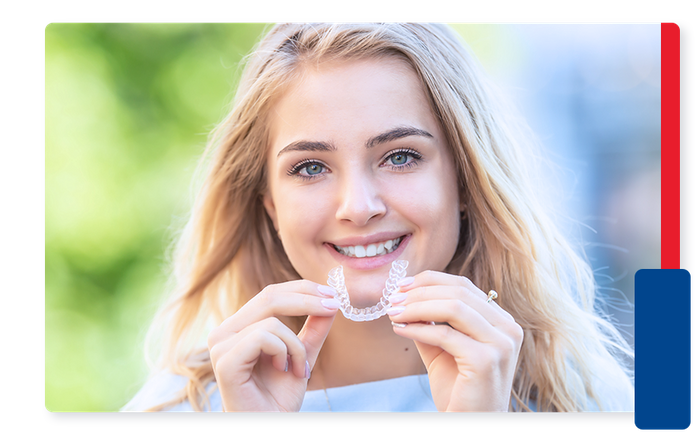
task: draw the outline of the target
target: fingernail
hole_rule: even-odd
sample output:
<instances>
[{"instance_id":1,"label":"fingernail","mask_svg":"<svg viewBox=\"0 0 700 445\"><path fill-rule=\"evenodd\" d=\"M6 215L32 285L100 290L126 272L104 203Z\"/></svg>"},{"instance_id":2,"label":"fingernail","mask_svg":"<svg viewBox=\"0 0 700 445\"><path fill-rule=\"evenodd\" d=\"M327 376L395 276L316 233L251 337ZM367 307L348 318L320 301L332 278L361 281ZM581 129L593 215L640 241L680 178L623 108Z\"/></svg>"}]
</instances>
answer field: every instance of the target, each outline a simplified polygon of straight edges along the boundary
<instances>
[{"instance_id":1,"label":"fingernail","mask_svg":"<svg viewBox=\"0 0 700 445\"><path fill-rule=\"evenodd\" d=\"M319 285L318 288L319 293L320 293L325 296L332 297L338 296L337 295L337 291L333 288L329 286L323 285Z\"/></svg>"},{"instance_id":2,"label":"fingernail","mask_svg":"<svg viewBox=\"0 0 700 445\"><path fill-rule=\"evenodd\" d=\"M393 304L397 304L402 302L406 300L407 296L405 293L397 293L388 298L389 302Z\"/></svg>"},{"instance_id":3,"label":"fingernail","mask_svg":"<svg viewBox=\"0 0 700 445\"><path fill-rule=\"evenodd\" d=\"M337 310L340 306L341 305L339 301L334 299L323 299L325 300L321 300L321 303L325 308L330 309L335 309Z\"/></svg>"},{"instance_id":4,"label":"fingernail","mask_svg":"<svg viewBox=\"0 0 700 445\"><path fill-rule=\"evenodd\" d=\"M310 378L310 374L311 372L310 367L308 361L306 361L305 366L305 378L308 380Z\"/></svg>"},{"instance_id":5,"label":"fingernail","mask_svg":"<svg viewBox=\"0 0 700 445\"><path fill-rule=\"evenodd\" d=\"M388 309L386 313L390 316L394 316L399 314L403 312L406 308L405 306L400 306L396 307L392 307Z\"/></svg>"},{"instance_id":6,"label":"fingernail","mask_svg":"<svg viewBox=\"0 0 700 445\"><path fill-rule=\"evenodd\" d=\"M405 328L407 325L407 323L397 323L392 321L391 323L394 327L401 328Z\"/></svg>"},{"instance_id":7,"label":"fingernail","mask_svg":"<svg viewBox=\"0 0 700 445\"><path fill-rule=\"evenodd\" d=\"M285 373L288 372L288 368L289 364L288 359L285 364L285 368L284 371Z\"/></svg>"},{"instance_id":8,"label":"fingernail","mask_svg":"<svg viewBox=\"0 0 700 445\"><path fill-rule=\"evenodd\" d=\"M397 285L400 287L407 286L411 284L415 281L415 278L413 277L405 277L397 282Z\"/></svg>"}]
</instances>

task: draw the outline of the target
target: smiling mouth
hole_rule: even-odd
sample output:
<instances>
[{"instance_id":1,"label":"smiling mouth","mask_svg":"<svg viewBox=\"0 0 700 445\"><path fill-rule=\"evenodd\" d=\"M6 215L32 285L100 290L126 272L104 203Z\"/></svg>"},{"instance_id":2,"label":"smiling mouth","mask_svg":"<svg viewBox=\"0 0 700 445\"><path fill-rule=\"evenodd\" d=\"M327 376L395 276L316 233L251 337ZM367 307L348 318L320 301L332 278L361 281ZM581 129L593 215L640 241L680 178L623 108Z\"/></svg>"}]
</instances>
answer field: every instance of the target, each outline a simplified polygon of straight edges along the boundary
<instances>
[{"instance_id":1,"label":"smiling mouth","mask_svg":"<svg viewBox=\"0 0 700 445\"><path fill-rule=\"evenodd\" d=\"M388 254L396 250L405 236L401 236L401 237L383 242L365 245L361 245L342 247L335 245L333 245L336 251L346 256L354 258L360 258L373 257Z\"/></svg>"}]
</instances>

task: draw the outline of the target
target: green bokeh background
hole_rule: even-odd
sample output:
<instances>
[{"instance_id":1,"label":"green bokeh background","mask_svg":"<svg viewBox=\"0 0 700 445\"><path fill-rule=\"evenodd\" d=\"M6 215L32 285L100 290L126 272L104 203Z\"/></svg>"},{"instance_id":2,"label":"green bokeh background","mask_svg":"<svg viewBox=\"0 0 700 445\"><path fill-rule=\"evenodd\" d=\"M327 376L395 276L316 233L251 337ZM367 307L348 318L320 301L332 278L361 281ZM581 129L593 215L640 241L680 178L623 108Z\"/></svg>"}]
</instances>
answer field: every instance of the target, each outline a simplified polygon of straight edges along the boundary
<instances>
[{"instance_id":1,"label":"green bokeh background","mask_svg":"<svg viewBox=\"0 0 700 445\"><path fill-rule=\"evenodd\" d=\"M118 410L137 390L147 372L142 351L144 333L165 291L167 247L186 214L194 168L211 129L227 110L240 70L240 59L248 53L266 26L262 24L218 25L162 24L50 24L46 29L46 332L46 408L51 411L89 411Z\"/></svg>"}]
</instances>

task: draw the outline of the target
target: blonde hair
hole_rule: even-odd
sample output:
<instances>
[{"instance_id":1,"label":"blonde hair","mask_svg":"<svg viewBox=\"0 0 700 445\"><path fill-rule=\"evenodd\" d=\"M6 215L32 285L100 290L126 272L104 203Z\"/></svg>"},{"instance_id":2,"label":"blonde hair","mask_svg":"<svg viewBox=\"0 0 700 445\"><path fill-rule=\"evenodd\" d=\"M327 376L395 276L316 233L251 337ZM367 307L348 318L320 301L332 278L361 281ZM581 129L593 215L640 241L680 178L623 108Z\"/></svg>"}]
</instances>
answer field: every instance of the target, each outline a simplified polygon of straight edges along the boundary
<instances>
[{"instance_id":1,"label":"blonde hair","mask_svg":"<svg viewBox=\"0 0 700 445\"><path fill-rule=\"evenodd\" d=\"M620 363L631 351L614 327L595 312L596 290L591 269L554 226L533 188L532 149L525 144L533 139L526 127L504 104L461 39L446 26L430 24L291 24L275 26L261 41L247 62L231 112L212 134L203 165L208 165L204 182L178 246L175 267L176 288L160 319L166 326L154 324L154 332L162 332L159 368L188 377L187 387L173 400L152 409L158 410L186 399L198 411L206 404L215 379L204 341L209 329L221 323L267 285L301 278L291 265L263 207L262 196L266 189L266 158L268 147L266 117L276 98L299 76L303 64L366 58L398 58L409 64L419 77L454 156L461 199L467 209L456 253L446 271L468 277L481 289L497 289L500 304L525 331L512 390L517 410L528 410L533 402L539 411L587 411L591 399L602 409L606 389L602 382L632 394L628 371Z\"/></svg>"}]
</instances>

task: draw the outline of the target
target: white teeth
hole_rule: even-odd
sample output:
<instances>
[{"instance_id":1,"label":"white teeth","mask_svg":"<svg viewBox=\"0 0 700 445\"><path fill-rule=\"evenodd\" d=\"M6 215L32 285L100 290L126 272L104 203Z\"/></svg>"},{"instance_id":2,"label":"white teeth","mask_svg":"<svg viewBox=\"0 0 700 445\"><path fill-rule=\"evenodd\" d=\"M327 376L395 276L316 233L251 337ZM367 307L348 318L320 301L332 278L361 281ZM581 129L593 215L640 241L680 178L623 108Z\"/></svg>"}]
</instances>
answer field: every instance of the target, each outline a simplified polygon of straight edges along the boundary
<instances>
[{"instance_id":1,"label":"white teeth","mask_svg":"<svg viewBox=\"0 0 700 445\"><path fill-rule=\"evenodd\" d=\"M377 253L377 246L373 245L369 245L366 250L366 254L368 257L372 257L376 255Z\"/></svg>"},{"instance_id":2,"label":"white teeth","mask_svg":"<svg viewBox=\"0 0 700 445\"><path fill-rule=\"evenodd\" d=\"M361 245L344 247L335 246L337 251L347 256L360 258L369 257L373 257L375 256L393 252L397 247L401 241L401 237L381 243L371 244L365 246Z\"/></svg>"}]
</instances>

